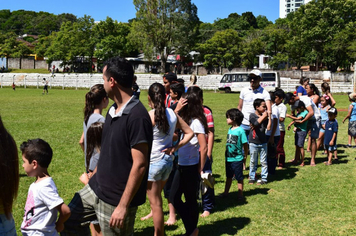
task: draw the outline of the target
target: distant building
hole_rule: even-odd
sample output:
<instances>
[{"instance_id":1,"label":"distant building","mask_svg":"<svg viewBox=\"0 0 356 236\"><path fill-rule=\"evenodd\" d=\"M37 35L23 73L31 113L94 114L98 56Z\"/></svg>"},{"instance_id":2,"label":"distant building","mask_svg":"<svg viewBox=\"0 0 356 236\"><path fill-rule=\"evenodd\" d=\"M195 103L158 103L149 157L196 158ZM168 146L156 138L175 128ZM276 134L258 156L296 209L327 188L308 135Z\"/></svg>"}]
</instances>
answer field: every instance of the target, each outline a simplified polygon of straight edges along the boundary
<instances>
[{"instance_id":1,"label":"distant building","mask_svg":"<svg viewBox=\"0 0 356 236\"><path fill-rule=\"evenodd\" d=\"M291 12L297 11L301 5L306 4L312 0L280 0L279 16L280 18L284 18Z\"/></svg>"}]
</instances>

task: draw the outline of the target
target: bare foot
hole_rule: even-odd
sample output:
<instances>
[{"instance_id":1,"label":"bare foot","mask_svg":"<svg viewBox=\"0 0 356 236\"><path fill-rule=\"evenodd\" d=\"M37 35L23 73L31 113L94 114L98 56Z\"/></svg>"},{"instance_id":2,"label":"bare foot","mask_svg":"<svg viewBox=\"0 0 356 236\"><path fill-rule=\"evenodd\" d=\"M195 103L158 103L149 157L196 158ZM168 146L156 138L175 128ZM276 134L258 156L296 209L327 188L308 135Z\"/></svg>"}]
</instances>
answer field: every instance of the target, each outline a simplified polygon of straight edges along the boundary
<instances>
[{"instance_id":1,"label":"bare foot","mask_svg":"<svg viewBox=\"0 0 356 236\"><path fill-rule=\"evenodd\" d=\"M199 216L202 217L206 217L210 215L210 212L209 211L205 211Z\"/></svg>"},{"instance_id":2,"label":"bare foot","mask_svg":"<svg viewBox=\"0 0 356 236\"><path fill-rule=\"evenodd\" d=\"M314 163L310 163L310 166L316 166L316 164Z\"/></svg>"},{"instance_id":3,"label":"bare foot","mask_svg":"<svg viewBox=\"0 0 356 236\"><path fill-rule=\"evenodd\" d=\"M170 218L165 222L164 223L165 225L170 226L174 225L177 221L176 218Z\"/></svg>"},{"instance_id":4,"label":"bare foot","mask_svg":"<svg viewBox=\"0 0 356 236\"><path fill-rule=\"evenodd\" d=\"M149 214L143 217L141 217L141 221L147 220L148 219L152 217L152 210Z\"/></svg>"},{"instance_id":5,"label":"bare foot","mask_svg":"<svg viewBox=\"0 0 356 236\"><path fill-rule=\"evenodd\" d=\"M304 162L302 162L299 166L303 167L304 166Z\"/></svg>"},{"instance_id":6,"label":"bare foot","mask_svg":"<svg viewBox=\"0 0 356 236\"><path fill-rule=\"evenodd\" d=\"M190 236L198 236L199 232L199 230L197 227L192 233Z\"/></svg>"}]
</instances>

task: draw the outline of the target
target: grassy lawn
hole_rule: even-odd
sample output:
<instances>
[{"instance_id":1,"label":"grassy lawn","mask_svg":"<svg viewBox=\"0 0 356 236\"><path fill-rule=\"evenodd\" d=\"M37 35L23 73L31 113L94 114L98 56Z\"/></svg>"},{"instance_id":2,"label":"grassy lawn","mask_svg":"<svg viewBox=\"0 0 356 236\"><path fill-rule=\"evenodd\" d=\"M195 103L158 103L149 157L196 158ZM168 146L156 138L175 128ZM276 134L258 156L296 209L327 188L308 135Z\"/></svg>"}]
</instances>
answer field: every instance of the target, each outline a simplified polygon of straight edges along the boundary
<instances>
[{"instance_id":1,"label":"grassy lawn","mask_svg":"<svg viewBox=\"0 0 356 236\"><path fill-rule=\"evenodd\" d=\"M339 147L338 154L340 159L339 163L331 166L324 166L323 161L327 158L320 150L317 154L317 166L309 167L310 153L306 153L306 167L290 166L284 169L276 171L276 175L269 177L269 183L263 186L247 185L248 170L244 172L245 177L245 189L244 193L247 198L247 202L242 204L237 203L237 187L234 181L228 198L222 200L217 198L214 213L207 218L199 219L200 235L352 235L356 234L355 222L356 218L356 191L355 184L356 178L355 165L356 149ZM78 142L82 133L83 110L85 90L65 90L55 89L49 90L49 95L42 95L42 89L28 89L18 88L15 92L10 88L2 88L0 92L0 114L7 128L19 145L25 140L39 137L49 142L54 152L54 157L49 168L49 172L57 185L59 193L64 200L68 204L75 192L83 187L78 178L84 170L83 155ZM206 91L204 95L204 103L213 110L216 134L213 155L214 159L213 170L216 179L215 194L223 193L225 179L224 159L226 136L228 128L225 117L226 110L237 106L239 94L225 94ZM28 188L34 179L26 176L20 162L20 185L18 197L13 209L14 216L19 235ZM344 109L338 113L339 127L338 144L347 144L347 123L341 123L349 103L346 95L335 95L338 108ZM141 221L139 219L150 211L148 202L138 210L135 226L135 235L153 235L153 220ZM294 157L294 137L292 131L287 131L285 147L287 161ZM165 228L166 235L182 235L185 231L182 222L179 218L176 225ZM147 91L141 91L141 100L147 108ZM167 202L164 200L164 212L168 212ZM286 119L287 125L291 120Z\"/></svg>"}]
</instances>

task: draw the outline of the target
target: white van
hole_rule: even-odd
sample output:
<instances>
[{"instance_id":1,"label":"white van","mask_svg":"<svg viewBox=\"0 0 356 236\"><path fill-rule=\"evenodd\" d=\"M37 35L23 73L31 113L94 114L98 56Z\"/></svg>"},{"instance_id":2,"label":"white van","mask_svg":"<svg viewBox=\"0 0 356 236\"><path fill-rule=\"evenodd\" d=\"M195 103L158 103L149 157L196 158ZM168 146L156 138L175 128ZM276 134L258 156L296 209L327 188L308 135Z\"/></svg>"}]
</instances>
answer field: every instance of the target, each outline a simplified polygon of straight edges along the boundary
<instances>
[{"instance_id":1,"label":"white van","mask_svg":"<svg viewBox=\"0 0 356 236\"><path fill-rule=\"evenodd\" d=\"M234 72L230 73L225 73L222 78L219 84L219 90L224 90L226 94L227 93L234 92L239 92L243 89L242 88L250 86L250 83L248 77L249 72ZM267 72L262 72L262 80L260 84L260 85L268 91L273 91L277 88L280 88L280 81L279 72L269 71Z\"/></svg>"}]
</instances>

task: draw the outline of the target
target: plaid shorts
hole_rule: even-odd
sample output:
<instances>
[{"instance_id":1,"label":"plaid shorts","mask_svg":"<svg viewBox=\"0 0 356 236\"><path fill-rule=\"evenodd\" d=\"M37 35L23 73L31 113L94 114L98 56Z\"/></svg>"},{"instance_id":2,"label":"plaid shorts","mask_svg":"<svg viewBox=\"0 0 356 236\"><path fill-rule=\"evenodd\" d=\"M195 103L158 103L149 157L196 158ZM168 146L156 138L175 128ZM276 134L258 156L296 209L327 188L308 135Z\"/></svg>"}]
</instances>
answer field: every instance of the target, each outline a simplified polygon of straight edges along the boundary
<instances>
[{"instance_id":1,"label":"plaid shorts","mask_svg":"<svg viewBox=\"0 0 356 236\"><path fill-rule=\"evenodd\" d=\"M134 225L136 213L138 207L131 207L129 208L125 219L123 228L110 228L109 223L111 216L113 212L117 206L113 206L100 200L88 184L85 187L75 194L72 200L69 205L68 205L71 211L71 215L69 219L65 222L65 228L61 235L85 236L89 236L91 235L89 227L90 222L97 219L99 222L102 232L104 236L108 235L112 235L129 236L133 235L134 231Z\"/></svg>"}]
</instances>

